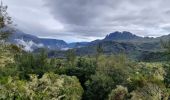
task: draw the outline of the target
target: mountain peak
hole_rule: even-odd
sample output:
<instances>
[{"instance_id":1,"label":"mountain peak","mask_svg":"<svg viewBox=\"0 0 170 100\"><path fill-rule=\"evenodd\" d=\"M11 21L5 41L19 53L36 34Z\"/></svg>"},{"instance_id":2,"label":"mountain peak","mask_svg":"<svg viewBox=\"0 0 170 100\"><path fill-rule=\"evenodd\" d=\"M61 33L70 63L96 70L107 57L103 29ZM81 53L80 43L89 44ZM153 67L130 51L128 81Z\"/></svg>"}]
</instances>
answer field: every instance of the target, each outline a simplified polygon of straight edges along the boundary
<instances>
[{"instance_id":1,"label":"mountain peak","mask_svg":"<svg viewBox=\"0 0 170 100\"><path fill-rule=\"evenodd\" d=\"M106 36L104 40L113 40L111 41L118 40L129 40L142 38L143 37L135 36L137 35L130 33L132 32L125 31L121 32L117 31L116 32L110 33L110 34Z\"/></svg>"}]
</instances>

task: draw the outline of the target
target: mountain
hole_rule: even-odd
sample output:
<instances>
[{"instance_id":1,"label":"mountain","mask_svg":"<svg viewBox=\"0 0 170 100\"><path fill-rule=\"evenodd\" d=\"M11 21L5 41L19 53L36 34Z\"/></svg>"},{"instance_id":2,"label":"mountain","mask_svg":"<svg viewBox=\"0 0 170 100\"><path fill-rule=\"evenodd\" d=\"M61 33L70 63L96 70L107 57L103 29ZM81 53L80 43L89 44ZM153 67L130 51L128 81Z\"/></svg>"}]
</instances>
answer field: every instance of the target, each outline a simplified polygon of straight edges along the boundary
<instances>
[{"instance_id":1,"label":"mountain","mask_svg":"<svg viewBox=\"0 0 170 100\"><path fill-rule=\"evenodd\" d=\"M122 32L117 32L119 31L111 33L104 38L105 39L100 40L96 40L89 43L84 47L80 48L76 48L75 50L77 55L93 55L97 53L96 49L98 45L101 45L103 50L103 53L108 55L113 54L124 53L131 57L132 58L136 58L141 57L139 56L144 54L142 53L154 52L158 52L163 50L161 46L160 41L161 39L166 40L170 38L170 35L158 37L157 38L149 37L141 37L134 34L126 31Z\"/></svg>"},{"instance_id":2,"label":"mountain","mask_svg":"<svg viewBox=\"0 0 170 100\"><path fill-rule=\"evenodd\" d=\"M66 48L67 48L67 44L66 42L62 40L43 38L39 38L35 36L28 34L25 33L19 30L15 30L9 37L7 41L14 44L18 45L22 45L24 50L29 51L34 51L35 49L42 48L46 48L50 50L62 50Z\"/></svg>"},{"instance_id":3,"label":"mountain","mask_svg":"<svg viewBox=\"0 0 170 100\"><path fill-rule=\"evenodd\" d=\"M69 44L62 40L56 39L44 38L40 38L33 35L27 34L19 30L14 30L12 34L9 37L7 41L14 44L19 45L21 45L25 51L31 51L31 52L39 48L45 48L51 50L68 50L70 48L79 48L84 47L89 43L87 42L79 42L69 43ZM9 29L5 29L5 31L8 30L12 30L8 28Z\"/></svg>"},{"instance_id":4,"label":"mountain","mask_svg":"<svg viewBox=\"0 0 170 100\"><path fill-rule=\"evenodd\" d=\"M67 48L68 44L64 41L63 40L51 39L44 38L40 38L40 42L46 47L53 50L59 49L60 50L61 49L62 50L66 48Z\"/></svg>"},{"instance_id":5,"label":"mountain","mask_svg":"<svg viewBox=\"0 0 170 100\"><path fill-rule=\"evenodd\" d=\"M163 38L161 37L156 38L150 37L144 37L138 36L130 32L125 31L121 32L116 31L116 32L111 33L105 37L102 41L110 41L125 42L129 42L137 44L146 43L160 42L160 38Z\"/></svg>"},{"instance_id":6,"label":"mountain","mask_svg":"<svg viewBox=\"0 0 170 100\"><path fill-rule=\"evenodd\" d=\"M137 36L131 33L126 31L120 32L116 31L116 32L111 33L104 38L104 40L111 41L125 40L133 40L136 39L134 40L138 39L142 39L142 37Z\"/></svg>"},{"instance_id":7,"label":"mountain","mask_svg":"<svg viewBox=\"0 0 170 100\"><path fill-rule=\"evenodd\" d=\"M170 35L167 35L155 38L151 37L141 37L134 34L130 32L125 31L121 32L118 32L118 31L108 34L104 39L91 41L92 42L84 42L66 43L65 41L56 39L43 38L39 38L35 36L27 34L21 31L17 30L15 31L14 31L12 35L9 37L8 42L10 42L18 45L22 45L24 48L24 50L29 51L39 50L39 48L47 48L48 50L57 51L59 54L56 53L56 55L60 55L61 56L69 49L75 49L77 55L95 55L97 51L96 50L97 46L100 45L101 45L103 49L103 53L108 55L113 54L121 53L123 52L133 57L139 57L142 53L149 52L155 52L160 51L162 50L160 42L160 40L168 40L170 37ZM52 57L54 53L50 53L50 54Z\"/></svg>"}]
</instances>

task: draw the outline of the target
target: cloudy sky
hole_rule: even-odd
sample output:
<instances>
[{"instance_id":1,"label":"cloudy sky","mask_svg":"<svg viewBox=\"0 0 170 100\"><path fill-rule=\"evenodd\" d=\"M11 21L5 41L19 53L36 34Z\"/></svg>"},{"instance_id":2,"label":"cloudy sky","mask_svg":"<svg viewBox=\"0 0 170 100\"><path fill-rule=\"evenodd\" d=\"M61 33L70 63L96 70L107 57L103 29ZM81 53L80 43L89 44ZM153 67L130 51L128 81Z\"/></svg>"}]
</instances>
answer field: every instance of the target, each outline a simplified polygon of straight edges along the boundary
<instances>
[{"instance_id":1,"label":"cloudy sky","mask_svg":"<svg viewBox=\"0 0 170 100\"><path fill-rule=\"evenodd\" d=\"M13 17L14 23L17 24L17 28L27 33L35 35L41 37L47 37L59 39L62 39L68 42L79 41L89 41L102 38L107 34L111 32L118 31L129 31L141 36L158 36L170 33L170 0L3 0L4 4L8 5L9 7L8 11L11 17Z\"/></svg>"}]
</instances>

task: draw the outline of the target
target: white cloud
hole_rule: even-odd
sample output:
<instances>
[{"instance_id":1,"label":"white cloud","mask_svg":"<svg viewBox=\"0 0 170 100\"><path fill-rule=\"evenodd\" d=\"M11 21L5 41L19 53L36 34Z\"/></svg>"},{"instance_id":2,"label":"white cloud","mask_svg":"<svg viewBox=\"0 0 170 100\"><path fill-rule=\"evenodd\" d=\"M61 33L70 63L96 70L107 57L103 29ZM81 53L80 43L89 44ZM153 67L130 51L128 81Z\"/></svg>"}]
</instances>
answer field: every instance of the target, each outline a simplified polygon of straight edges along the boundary
<instances>
[{"instance_id":1,"label":"white cloud","mask_svg":"<svg viewBox=\"0 0 170 100\"><path fill-rule=\"evenodd\" d=\"M22 39L17 39L14 41L16 41L18 45L22 45L24 50L26 51L30 51L31 52L36 48L41 48L45 46L42 44L37 44L32 41L28 41L26 42Z\"/></svg>"}]
</instances>

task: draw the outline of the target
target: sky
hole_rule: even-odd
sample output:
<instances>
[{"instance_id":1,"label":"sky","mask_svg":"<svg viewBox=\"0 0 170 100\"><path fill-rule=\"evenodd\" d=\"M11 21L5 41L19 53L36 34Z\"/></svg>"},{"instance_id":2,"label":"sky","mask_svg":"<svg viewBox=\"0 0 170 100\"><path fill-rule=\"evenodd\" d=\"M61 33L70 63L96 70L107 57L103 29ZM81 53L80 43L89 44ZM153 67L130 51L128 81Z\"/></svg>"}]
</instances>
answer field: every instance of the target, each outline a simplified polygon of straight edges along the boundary
<instances>
[{"instance_id":1,"label":"sky","mask_svg":"<svg viewBox=\"0 0 170 100\"><path fill-rule=\"evenodd\" d=\"M91 41L97 39L102 39L108 34L115 31L129 31L137 35L142 36L150 36L155 37L168 34L170 33L170 0L3 0L4 4L8 6L8 11L9 15L13 18L14 24L17 24L16 29L17 28L26 33L34 35L45 38L52 38L65 40L66 42Z\"/></svg>"}]
</instances>

